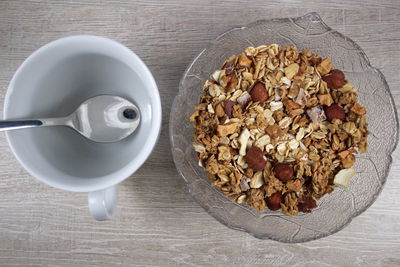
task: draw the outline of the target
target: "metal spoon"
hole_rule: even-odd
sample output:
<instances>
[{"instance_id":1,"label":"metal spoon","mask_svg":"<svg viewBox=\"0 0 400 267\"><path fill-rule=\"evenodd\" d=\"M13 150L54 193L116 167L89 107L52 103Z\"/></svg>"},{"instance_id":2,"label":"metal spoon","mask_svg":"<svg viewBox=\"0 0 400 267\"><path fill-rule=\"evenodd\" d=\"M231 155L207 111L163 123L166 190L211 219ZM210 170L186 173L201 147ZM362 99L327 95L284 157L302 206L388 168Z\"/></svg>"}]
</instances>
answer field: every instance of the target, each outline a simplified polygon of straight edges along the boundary
<instances>
[{"instance_id":1,"label":"metal spoon","mask_svg":"<svg viewBox=\"0 0 400 267\"><path fill-rule=\"evenodd\" d=\"M140 113L138 108L128 100L117 96L107 95L101 95L90 98L85 101L72 113L69 116L57 118L34 119L24 120L6 120L0 121L0 131L37 127L52 126L67 126L75 130L85 137L96 142L115 142L125 138L135 131L139 124L140 120Z\"/></svg>"}]
</instances>

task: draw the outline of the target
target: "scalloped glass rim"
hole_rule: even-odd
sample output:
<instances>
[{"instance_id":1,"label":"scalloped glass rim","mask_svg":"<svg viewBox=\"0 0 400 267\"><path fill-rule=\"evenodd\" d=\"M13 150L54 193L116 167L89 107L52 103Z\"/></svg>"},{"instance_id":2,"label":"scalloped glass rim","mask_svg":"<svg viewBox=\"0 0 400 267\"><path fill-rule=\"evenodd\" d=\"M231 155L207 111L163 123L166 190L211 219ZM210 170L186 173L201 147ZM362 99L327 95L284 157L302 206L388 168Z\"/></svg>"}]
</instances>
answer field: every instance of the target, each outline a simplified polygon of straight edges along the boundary
<instances>
[{"instance_id":1,"label":"scalloped glass rim","mask_svg":"<svg viewBox=\"0 0 400 267\"><path fill-rule=\"evenodd\" d=\"M219 36L193 60L184 73L179 86L179 94L175 97L170 114L170 136L174 161L178 171L183 178L190 193L199 204L211 215L221 223L233 229L244 231L260 239L270 239L289 243L304 242L328 236L344 228L354 218L366 210L376 199L385 184L392 160L391 155L398 143L399 127L396 109L387 83L381 72L371 66L366 55L354 41L327 26L316 12L312 12L300 17L256 21L246 26L232 29ZM203 84L213 70L217 69L225 58L241 52L246 46L254 46L275 43L282 45L296 45L299 49L308 48L324 56L330 56L336 68L342 69L350 81L359 89L359 101L368 108L367 118L371 132L368 139L370 146L367 153L358 155L355 167L358 171L348 189L336 188L332 194L325 196L318 201L319 207L309 214L302 214L292 217L269 211L259 212L245 205L235 203L211 186L202 168L197 165L197 158L192 145L192 126L188 119L198 101ZM386 117L385 121L381 120L382 116Z\"/></svg>"}]
</instances>

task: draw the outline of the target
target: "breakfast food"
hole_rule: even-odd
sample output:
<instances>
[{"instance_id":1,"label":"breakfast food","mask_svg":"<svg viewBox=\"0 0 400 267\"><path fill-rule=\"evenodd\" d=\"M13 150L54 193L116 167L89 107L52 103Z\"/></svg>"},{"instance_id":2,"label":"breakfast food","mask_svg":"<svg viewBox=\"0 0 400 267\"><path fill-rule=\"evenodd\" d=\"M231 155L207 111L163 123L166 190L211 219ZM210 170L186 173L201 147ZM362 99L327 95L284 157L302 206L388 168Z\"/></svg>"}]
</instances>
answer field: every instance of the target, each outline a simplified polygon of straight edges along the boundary
<instances>
[{"instance_id":1,"label":"breakfast food","mask_svg":"<svg viewBox=\"0 0 400 267\"><path fill-rule=\"evenodd\" d=\"M231 57L223 63L222 68L213 72L203 87L204 93L190 120L194 122L194 148L198 155L200 165L204 167L212 184L238 203L245 203L261 211L267 208L274 211L279 210L285 214L293 216L301 212L310 212L317 207L317 200L334 190L335 186L348 186L350 180L356 173L352 167L356 160L354 153L366 153L368 133L365 108L357 102L357 93L355 88L347 81L344 72L333 68L330 58L323 58L307 49L300 52L293 46L281 47L275 43L268 46L248 47L243 53Z\"/></svg>"}]
</instances>

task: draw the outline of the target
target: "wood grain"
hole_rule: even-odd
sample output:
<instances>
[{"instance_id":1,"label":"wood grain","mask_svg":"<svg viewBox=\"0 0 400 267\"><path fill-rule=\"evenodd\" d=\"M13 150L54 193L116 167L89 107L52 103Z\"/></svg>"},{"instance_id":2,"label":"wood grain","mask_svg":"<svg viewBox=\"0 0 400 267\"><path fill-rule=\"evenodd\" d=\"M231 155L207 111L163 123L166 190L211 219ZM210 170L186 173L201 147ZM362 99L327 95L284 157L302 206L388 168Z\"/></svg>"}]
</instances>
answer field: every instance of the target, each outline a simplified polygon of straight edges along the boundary
<instances>
[{"instance_id":1,"label":"wood grain","mask_svg":"<svg viewBox=\"0 0 400 267\"><path fill-rule=\"evenodd\" d=\"M196 0L140 1L83 1L79 0L57 1L2 1L0 5L0 110L2 110L5 93L12 75L25 58L40 46L54 39L75 34L93 34L106 36L125 44L139 55L153 72L161 93L163 108L162 134L154 153L139 171L121 185L118 217L111 221L95 223L88 214L85 194L75 194L54 189L40 183L28 175L16 161L7 145L4 135L0 136L0 266L11 266L230 266L400 266L400 147L395 151L393 165L386 185L377 201L364 213L343 230L329 237L308 243L291 245L258 240L244 233L229 229L216 221L194 202L188 194L173 164L168 135L168 117L173 97L177 93L180 76L195 55L210 41L226 30L260 19L301 15L310 11L317 11L328 25L352 38L365 50L373 66L380 68L386 77L396 102L400 104L400 2L396 0L378 1L374 0L300 1L202 1Z\"/></svg>"}]
</instances>

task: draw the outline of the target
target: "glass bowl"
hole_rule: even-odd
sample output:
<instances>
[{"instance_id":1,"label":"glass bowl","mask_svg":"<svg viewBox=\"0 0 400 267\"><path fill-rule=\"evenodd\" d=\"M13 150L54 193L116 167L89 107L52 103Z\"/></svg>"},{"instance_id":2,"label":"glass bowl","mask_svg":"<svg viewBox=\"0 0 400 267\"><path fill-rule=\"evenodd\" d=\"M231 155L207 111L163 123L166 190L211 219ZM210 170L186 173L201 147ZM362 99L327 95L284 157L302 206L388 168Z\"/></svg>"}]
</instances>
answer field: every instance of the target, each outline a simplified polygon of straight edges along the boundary
<instances>
[{"instance_id":1,"label":"glass bowl","mask_svg":"<svg viewBox=\"0 0 400 267\"><path fill-rule=\"evenodd\" d=\"M367 57L360 47L352 40L333 30L324 23L317 13L310 13L300 17L257 21L246 26L233 29L221 35L199 54L188 67L181 80L179 87L179 93L174 100L170 116L170 136L172 144L172 152L177 169L186 182L189 192L200 205L213 217L230 228L247 232L260 239L270 239L291 243L308 241L331 235L346 226L356 216L362 213L374 202L381 191L387 177L392 160L391 155L398 142L398 119L393 99L386 81L381 72L371 66ZM300 213L298 216L292 217L268 210L260 212L244 204L236 204L212 186L203 168L199 166L197 156L192 146L193 134L192 123L188 121L203 92L201 87L215 69L219 69L224 60L232 55L241 53L246 47L273 43L297 46L299 50L308 48L324 57L329 56L336 68L343 70L348 80L358 89L359 102L367 108L367 119L371 133L368 138L369 147L367 153L359 154L354 167L358 173L352 178L349 188L338 187L330 194L325 196L318 201L318 208L307 214Z\"/></svg>"}]
</instances>

